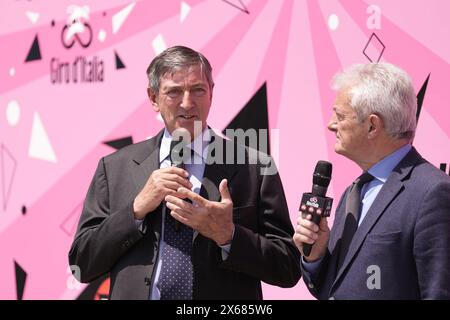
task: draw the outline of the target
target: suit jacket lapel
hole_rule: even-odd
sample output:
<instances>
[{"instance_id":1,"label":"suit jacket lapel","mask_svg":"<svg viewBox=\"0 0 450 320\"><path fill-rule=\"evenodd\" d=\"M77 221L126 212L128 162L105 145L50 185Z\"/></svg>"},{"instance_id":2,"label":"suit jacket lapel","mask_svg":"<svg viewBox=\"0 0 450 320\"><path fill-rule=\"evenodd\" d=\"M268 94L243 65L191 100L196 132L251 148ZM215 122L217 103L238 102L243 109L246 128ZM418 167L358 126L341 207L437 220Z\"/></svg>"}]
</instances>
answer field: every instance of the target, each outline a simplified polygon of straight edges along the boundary
<instances>
[{"instance_id":1,"label":"suit jacket lapel","mask_svg":"<svg viewBox=\"0 0 450 320\"><path fill-rule=\"evenodd\" d=\"M132 170L132 175L136 189L135 192L136 195L142 190L152 172L159 169L159 160L160 144L161 140L164 130L161 130L156 136L148 140L146 147L141 149L133 156L133 160L136 165ZM153 227L157 241L159 240L161 223L161 214L148 214L147 217Z\"/></svg>"},{"instance_id":2,"label":"suit jacket lapel","mask_svg":"<svg viewBox=\"0 0 450 320\"><path fill-rule=\"evenodd\" d=\"M369 232L389 205L402 190L404 185L403 181L408 177L412 169L421 157L413 147L402 161L401 161L393 171L386 182L381 189L375 200L357 230L352 241L345 259L341 267L337 272L336 278L333 284L333 288L360 248ZM342 230L339 236L341 236Z\"/></svg>"}]
</instances>

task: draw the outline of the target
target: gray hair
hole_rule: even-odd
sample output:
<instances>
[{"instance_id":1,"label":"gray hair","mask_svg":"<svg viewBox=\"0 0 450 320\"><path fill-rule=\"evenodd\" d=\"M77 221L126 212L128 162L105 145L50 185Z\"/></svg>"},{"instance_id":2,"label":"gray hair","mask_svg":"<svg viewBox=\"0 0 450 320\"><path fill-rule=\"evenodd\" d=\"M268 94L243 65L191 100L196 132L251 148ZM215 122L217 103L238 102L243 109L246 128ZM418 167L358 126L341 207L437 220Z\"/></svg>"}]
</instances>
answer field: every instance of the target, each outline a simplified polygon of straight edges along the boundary
<instances>
[{"instance_id":1,"label":"gray hair","mask_svg":"<svg viewBox=\"0 0 450 320\"><path fill-rule=\"evenodd\" d=\"M147 69L147 74L149 82L148 86L156 95L159 91L161 77L168 73L172 74L178 71L182 68L197 65L199 65L207 80L211 89L213 88L214 84L212 76L212 68L207 58L199 52L187 47L181 46L174 46L165 50L154 58Z\"/></svg>"},{"instance_id":2,"label":"gray hair","mask_svg":"<svg viewBox=\"0 0 450 320\"><path fill-rule=\"evenodd\" d=\"M417 101L411 79L407 73L398 67L388 63L370 63L366 64L356 64L335 75L332 81L332 88L337 91L348 88L351 96L351 106L357 114L358 120L362 122L371 114L375 114L381 117L384 123L387 134L394 139L409 139L411 142L414 137L416 128L416 119Z\"/></svg>"}]
</instances>

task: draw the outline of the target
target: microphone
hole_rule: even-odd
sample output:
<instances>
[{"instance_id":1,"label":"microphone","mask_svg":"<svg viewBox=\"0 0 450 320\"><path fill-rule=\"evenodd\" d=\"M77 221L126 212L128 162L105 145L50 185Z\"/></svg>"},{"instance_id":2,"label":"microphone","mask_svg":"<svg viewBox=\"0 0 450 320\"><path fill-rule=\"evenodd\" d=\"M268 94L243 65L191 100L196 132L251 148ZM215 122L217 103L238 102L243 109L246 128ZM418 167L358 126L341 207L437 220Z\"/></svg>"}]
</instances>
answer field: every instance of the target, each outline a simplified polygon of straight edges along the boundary
<instances>
[{"instance_id":1,"label":"microphone","mask_svg":"<svg viewBox=\"0 0 450 320\"><path fill-rule=\"evenodd\" d=\"M180 141L173 138L170 145L170 151L169 156L171 163L172 166L177 167L183 169L185 169L185 155L183 155L183 151L187 143L184 142L185 140ZM181 223L177 220L175 220L175 228L176 232L180 232Z\"/></svg>"},{"instance_id":2,"label":"microphone","mask_svg":"<svg viewBox=\"0 0 450 320\"><path fill-rule=\"evenodd\" d=\"M312 220L315 224L319 225L321 218L330 216L333 199L325 196L331 179L332 169L332 164L329 162L321 160L317 162L313 175L313 179L312 192L308 193L303 193L302 199L300 205L299 211L306 216L308 214L312 214ZM303 252L305 256L309 256L312 248L313 244L303 244Z\"/></svg>"}]
</instances>

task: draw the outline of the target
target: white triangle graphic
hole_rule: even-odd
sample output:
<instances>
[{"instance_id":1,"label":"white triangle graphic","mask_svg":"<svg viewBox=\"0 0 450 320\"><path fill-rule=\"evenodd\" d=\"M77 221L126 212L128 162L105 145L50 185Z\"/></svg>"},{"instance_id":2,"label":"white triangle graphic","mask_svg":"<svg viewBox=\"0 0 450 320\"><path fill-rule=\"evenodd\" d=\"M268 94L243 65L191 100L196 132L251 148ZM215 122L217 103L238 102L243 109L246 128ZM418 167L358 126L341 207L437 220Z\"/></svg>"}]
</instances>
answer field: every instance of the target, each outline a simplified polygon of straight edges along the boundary
<instances>
[{"instance_id":1,"label":"white triangle graphic","mask_svg":"<svg viewBox=\"0 0 450 320\"><path fill-rule=\"evenodd\" d=\"M37 159L44 160L55 163L58 162L54 151L48 138L48 136L42 123L39 114L35 112L34 117L32 131L28 153L29 157Z\"/></svg>"},{"instance_id":2,"label":"white triangle graphic","mask_svg":"<svg viewBox=\"0 0 450 320\"><path fill-rule=\"evenodd\" d=\"M40 14L39 13L30 11L26 11L26 14L29 19L32 23L33 24L35 24L39 18L40 16Z\"/></svg>"},{"instance_id":3,"label":"white triangle graphic","mask_svg":"<svg viewBox=\"0 0 450 320\"><path fill-rule=\"evenodd\" d=\"M166 49L168 49L163 36L161 35L163 34L158 34L152 42L153 49L157 56L159 54Z\"/></svg>"},{"instance_id":4,"label":"white triangle graphic","mask_svg":"<svg viewBox=\"0 0 450 320\"><path fill-rule=\"evenodd\" d=\"M113 14L112 20L113 34L117 33L120 28L125 21L128 16L134 7L136 3L134 2L129 5L114 15Z\"/></svg>"},{"instance_id":5,"label":"white triangle graphic","mask_svg":"<svg viewBox=\"0 0 450 320\"><path fill-rule=\"evenodd\" d=\"M183 22L186 18L189 13L191 8L186 2L182 1L181 3L180 14L180 22Z\"/></svg>"}]
</instances>

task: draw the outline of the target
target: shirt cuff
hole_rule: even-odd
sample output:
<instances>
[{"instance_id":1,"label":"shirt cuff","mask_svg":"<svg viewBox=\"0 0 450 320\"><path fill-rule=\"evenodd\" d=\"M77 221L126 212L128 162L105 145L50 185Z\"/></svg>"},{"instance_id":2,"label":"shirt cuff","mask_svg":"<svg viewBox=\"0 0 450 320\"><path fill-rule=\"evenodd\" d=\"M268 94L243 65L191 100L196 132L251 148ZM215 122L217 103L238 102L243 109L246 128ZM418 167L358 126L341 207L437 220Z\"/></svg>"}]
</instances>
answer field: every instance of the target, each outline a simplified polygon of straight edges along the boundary
<instances>
[{"instance_id":1,"label":"shirt cuff","mask_svg":"<svg viewBox=\"0 0 450 320\"><path fill-rule=\"evenodd\" d=\"M229 255L230 249L231 251L231 244L234 237L235 229L234 225L233 227L231 243L225 245L219 246L222 250L221 251L222 259L223 261L227 259Z\"/></svg>"},{"instance_id":2,"label":"shirt cuff","mask_svg":"<svg viewBox=\"0 0 450 320\"><path fill-rule=\"evenodd\" d=\"M307 262L302 255L301 259L301 263L305 271L312 275L314 275L318 273L320 266L320 265L322 262L323 258L321 258L315 261L311 262Z\"/></svg>"},{"instance_id":3,"label":"shirt cuff","mask_svg":"<svg viewBox=\"0 0 450 320\"><path fill-rule=\"evenodd\" d=\"M144 219L136 219L135 217L134 222L135 220L135 224L137 228L141 233L145 233L144 229L143 228L143 223Z\"/></svg>"}]
</instances>

